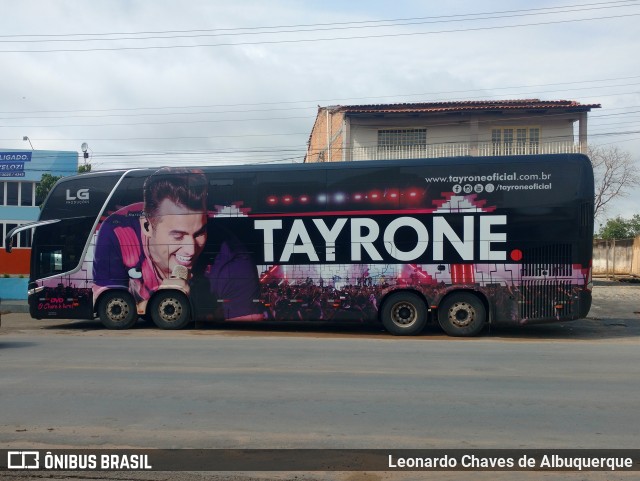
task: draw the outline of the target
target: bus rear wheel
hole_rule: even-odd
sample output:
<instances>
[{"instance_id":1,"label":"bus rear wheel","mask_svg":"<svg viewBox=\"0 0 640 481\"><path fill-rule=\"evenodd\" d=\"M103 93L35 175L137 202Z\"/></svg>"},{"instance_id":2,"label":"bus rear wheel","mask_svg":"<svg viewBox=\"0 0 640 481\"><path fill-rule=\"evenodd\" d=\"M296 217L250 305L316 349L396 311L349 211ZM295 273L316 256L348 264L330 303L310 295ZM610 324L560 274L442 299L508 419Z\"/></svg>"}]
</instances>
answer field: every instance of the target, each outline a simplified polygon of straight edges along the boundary
<instances>
[{"instance_id":1,"label":"bus rear wheel","mask_svg":"<svg viewBox=\"0 0 640 481\"><path fill-rule=\"evenodd\" d=\"M115 330L128 329L132 327L137 321L138 317L134 300L132 296L127 292L121 291L107 292L101 299L98 311L99 317L102 323L106 328Z\"/></svg>"},{"instance_id":2,"label":"bus rear wheel","mask_svg":"<svg viewBox=\"0 0 640 481\"><path fill-rule=\"evenodd\" d=\"M150 316L156 326L162 329L171 330L183 329L190 321L190 307L188 299L183 293L176 291L161 291L152 298L150 310Z\"/></svg>"},{"instance_id":3,"label":"bus rear wheel","mask_svg":"<svg viewBox=\"0 0 640 481\"><path fill-rule=\"evenodd\" d=\"M466 292L450 294L439 307L438 312L438 320L441 327L448 335L458 337L469 337L476 336L484 329L487 319L485 306L481 300L473 294Z\"/></svg>"},{"instance_id":4,"label":"bus rear wheel","mask_svg":"<svg viewBox=\"0 0 640 481\"><path fill-rule=\"evenodd\" d=\"M415 335L421 332L424 328L427 322L426 307L422 298L415 294L408 292L400 292L390 295L384 303L382 309L382 322L387 331L395 335Z\"/></svg>"}]
</instances>

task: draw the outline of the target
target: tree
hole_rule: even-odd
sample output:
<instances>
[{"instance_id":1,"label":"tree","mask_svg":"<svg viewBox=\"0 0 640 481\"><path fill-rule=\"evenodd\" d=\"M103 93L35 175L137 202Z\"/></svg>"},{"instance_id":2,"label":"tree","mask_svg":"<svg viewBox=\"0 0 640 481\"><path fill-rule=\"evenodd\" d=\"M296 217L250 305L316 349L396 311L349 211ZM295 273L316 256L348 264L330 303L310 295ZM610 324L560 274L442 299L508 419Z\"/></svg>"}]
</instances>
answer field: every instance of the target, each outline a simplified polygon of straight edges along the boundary
<instances>
[{"instance_id":1,"label":"tree","mask_svg":"<svg viewBox=\"0 0 640 481\"><path fill-rule=\"evenodd\" d=\"M629 219L625 219L619 216L608 220L605 225L601 227L598 237L604 239L621 239L632 238L640 235L640 214L636 214Z\"/></svg>"},{"instance_id":2,"label":"tree","mask_svg":"<svg viewBox=\"0 0 640 481\"><path fill-rule=\"evenodd\" d=\"M616 146L603 147L591 146L588 153L594 169L595 185L594 213L596 217L604 213L610 202L616 198L626 196L631 188L640 184L640 176L638 167L629 153L622 150Z\"/></svg>"},{"instance_id":3,"label":"tree","mask_svg":"<svg viewBox=\"0 0 640 481\"><path fill-rule=\"evenodd\" d=\"M54 176L48 173L44 173L40 181L36 187L36 204L41 205L44 201L49 192L53 186L62 176Z\"/></svg>"}]
</instances>

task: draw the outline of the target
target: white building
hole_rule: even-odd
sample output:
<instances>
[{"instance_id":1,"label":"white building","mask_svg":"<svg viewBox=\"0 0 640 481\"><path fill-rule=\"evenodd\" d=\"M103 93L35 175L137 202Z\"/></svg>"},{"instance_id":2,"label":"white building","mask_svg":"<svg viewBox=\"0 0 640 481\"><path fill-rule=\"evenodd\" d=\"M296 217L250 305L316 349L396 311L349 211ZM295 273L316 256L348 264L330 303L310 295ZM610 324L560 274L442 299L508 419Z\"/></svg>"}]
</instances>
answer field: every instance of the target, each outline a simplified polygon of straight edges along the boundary
<instances>
[{"instance_id":1,"label":"white building","mask_svg":"<svg viewBox=\"0 0 640 481\"><path fill-rule=\"evenodd\" d=\"M583 104L573 101L543 101L536 99L521 100L414 103L320 107L310 137L305 162L325 162L461 156L514 155L552 153L587 152L587 114L593 108L600 108L599 104Z\"/></svg>"}]
</instances>

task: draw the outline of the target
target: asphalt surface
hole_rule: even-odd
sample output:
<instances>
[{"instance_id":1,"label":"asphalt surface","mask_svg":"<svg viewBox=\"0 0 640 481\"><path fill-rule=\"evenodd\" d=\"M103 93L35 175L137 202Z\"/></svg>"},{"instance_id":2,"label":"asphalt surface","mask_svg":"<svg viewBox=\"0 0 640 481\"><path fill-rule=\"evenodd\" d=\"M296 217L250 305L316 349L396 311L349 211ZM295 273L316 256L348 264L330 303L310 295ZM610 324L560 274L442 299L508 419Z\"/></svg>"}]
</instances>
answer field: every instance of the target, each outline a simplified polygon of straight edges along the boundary
<instances>
[{"instance_id":1,"label":"asphalt surface","mask_svg":"<svg viewBox=\"0 0 640 481\"><path fill-rule=\"evenodd\" d=\"M128 332L107 331L94 321L36 321L23 314L3 314L0 335L1 411L0 448L39 447L46 449L80 447L239 448L512 448L640 448L640 423L636 414L640 390L640 371L637 367L640 338L640 284L598 283L594 290L594 307L586 320L516 329L493 329L476 339L449 339L434 325L416 338L396 338L376 328L360 326L249 324L223 328L207 325L179 332L161 331L143 323ZM129 473L0 472L5 479L125 479L160 480L337 479L351 481L373 481L381 479L591 479L595 480L638 479L637 473L390 473L386 472L304 473Z\"/></svg>"}]
</instances>

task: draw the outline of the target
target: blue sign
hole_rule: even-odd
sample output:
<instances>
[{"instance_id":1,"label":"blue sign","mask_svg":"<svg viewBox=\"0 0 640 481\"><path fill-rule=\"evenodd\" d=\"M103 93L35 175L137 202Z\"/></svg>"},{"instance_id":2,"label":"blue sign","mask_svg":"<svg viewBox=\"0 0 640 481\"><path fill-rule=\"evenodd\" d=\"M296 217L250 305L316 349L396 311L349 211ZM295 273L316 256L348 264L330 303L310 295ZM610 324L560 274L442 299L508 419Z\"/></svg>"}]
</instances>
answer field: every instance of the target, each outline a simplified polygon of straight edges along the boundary
<instances>
[{"instance_id":1,"label":"blue sign","mask_svg":"<svg viewBox=\"0 0 640 481\"><path fill-rule=\"evenodd\" d=\"M20 162L31 161L32 157L32 152L0 152L0 163L15 162Z\"/></svg>"},{"instance_id":2,"label":"blue sign","mask_svg":"<svg viewBox=\"0 0 640 481\"><path fill-rule=\"evenodd\" d=\"M30 162L32 159L32 152L0 152L0 177L25 177L25 162Z\"/></svg>"}]
</instances>

